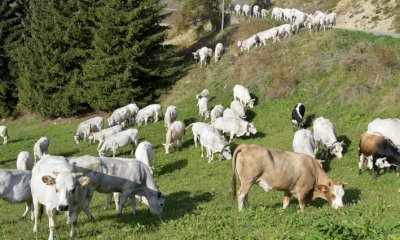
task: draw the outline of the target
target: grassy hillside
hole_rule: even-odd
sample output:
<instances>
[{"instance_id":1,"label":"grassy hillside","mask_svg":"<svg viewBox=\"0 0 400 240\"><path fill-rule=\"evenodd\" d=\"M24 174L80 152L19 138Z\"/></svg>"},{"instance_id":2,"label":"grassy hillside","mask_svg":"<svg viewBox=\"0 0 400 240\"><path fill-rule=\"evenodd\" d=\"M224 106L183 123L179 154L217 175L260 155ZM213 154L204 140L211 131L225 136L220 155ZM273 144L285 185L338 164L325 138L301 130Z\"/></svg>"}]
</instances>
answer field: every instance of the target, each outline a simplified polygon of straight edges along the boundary
<instances>
[{"instance_id":1,"label":"grassy hillside","mask_svg":"<svg viewBox=\"0 0 400 240\"><path fill-rule=\"evenodd\" d=\"M294 198L286 211L281 210L283 192L263 192L257 185L249 192L249 209L239 213L235 202L232 206L230 200L231 161L215 161L208 165L206 158L200 158L200 149L194 147L191 131L187 131L182 146L166 156L161 143L165 142L163 122L153 123L138 128L142 139L150 141L155 149L154 174L160 189L168 194L165 211L162 216L162 221L151 215L145 207L139 206L137 217L132 217L128 206L118 221L115 210L103 210L105 195L96 193L91 206L97 222L89 223L84 214L80 213L77 234L77 239L296 239L396 239L400 237L399 222L397 214L400 210L398 202L400 178L396 178L394 173L386 173L376 180L365 171L358 177L358 166L357 145L360 134L366 130L367 123L378 117L399 117L400 107L400 41L351 31L333 30L311 34L303 30L297 35L278 43L251 50L250 54L238 54L235 42L268 27L273 24L255 21L229 28L225 33L204 38L194 46L214 46L214 42L221 41L229 48L221 61L203 68L188 59L187 73L161 100L164 106L171 104L178 106L179 119L188 123L200 120L194 95L207 87L212 94L211 107L221 103L227 107L232 99L232 87L236 84L244 84L257 99L257 104L247 115L255 122L259 133L249 138L235 139L231 145L233 150L239 143L252 143L290 151L293 134L289 112L298 101L306 105L306 116L310 124L315 117L324 116L333 122L340 140L345 140L346 146L343 159L330 159L324 167L333 179L348 182L344 199L345 207L339 210L332 209L325 201L314 201L308 204L304 213L298 213L298 202ZM14 168L17 154L22 150L32 150L34 142L41 136L47 135L50 140L49 152L54 155L77 156L86 154L97 155L96 146L85 143L76 146L72 138L81 119L59 121L21 120L4 123L9 127L10 143L0 146L0 168ZM17 221L24 208L24 204L11 204L0 200L0 238L5 239L33 239L32 225L29 220ZM56 235L57 239L68 239L69 228L63 215L58 215ZM48 223L45 215L39 226L38 239L46 239L48 232ZM118 156L129 157L130 148L118 149ZM181 52L189 54L191 49L181 48Z\"/></svg>"}]
</instances>

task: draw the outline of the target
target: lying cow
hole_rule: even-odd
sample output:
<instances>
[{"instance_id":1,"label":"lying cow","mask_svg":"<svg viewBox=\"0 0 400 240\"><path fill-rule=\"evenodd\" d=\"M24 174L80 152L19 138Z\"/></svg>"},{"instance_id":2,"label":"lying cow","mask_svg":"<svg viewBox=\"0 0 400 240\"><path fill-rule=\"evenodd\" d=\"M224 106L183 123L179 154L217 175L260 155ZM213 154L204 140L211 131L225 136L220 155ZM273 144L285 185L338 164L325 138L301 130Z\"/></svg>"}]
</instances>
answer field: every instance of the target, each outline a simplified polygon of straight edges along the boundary
<instances>
[{"instance_id":1,"label":"lying cow","mask_svg":"<svg viewBox=\"0 0 400 240\"><path fill-rule=\"evenodd\" d=\"M300 129L305 127L306 122L304 118L305 111L305 107L304 104L300 103L297 103L294 107L292 111L292 120L293 129Z\"/></svg>"},{"instance_id":2,"label":"lying cow","mask_svg":"<svg viewBox=\"0 0 400 240\"><path fill-rule=\"evenodd\" d=\"M228 133L230 134L229 143L230 143L234 136L240 137L246 135L246 136L250 136L250 134L256 134L257 132L255 124L252 122L250 123L248 122L235 117L222 117L217 119L210 125L219 130L223 133Z\"/></svg>"},{"instance_id":3,"label":"lying cow","mask_svg":"<svg viewBox=\"0 0 400 240\"><path fill-rule=\"evenodd\" d=\"M103 126L103 118L101 117L95 117L90 119L89 119L79 124L75 135L74 138L77 144L79 144L81 140L87 141L86 140L89 135L91 129L93 132L97 132L101 130Z\"/></svg>"},{"instance_id":4,"label":"lying cow","mask_svg":"<svg viewBox=\"0 0 400 240\"><path fill-rule=\"evenodd\" d=\"M3 139L3 143L4 145L7 144L8 140L8 131L6 126L0 126L0 137L4 138Z\"/></svg>"},{"instance_id":5,"label":"lying cow","mask_svg":"<svg viewBox=\"0 0 400 240\"><path fill-rule=\"evenodd\" d=\"M367 131L362 134L360 139L358 152L359 156L359 174L361 174L362 165L366 157L368 160L368 166L370 170L374 169L375 175L378 176L380 169L379 165L378 160L388 162L386 163L397 165L397 172L399 175L400 169L400 151L399 147L394 144L390 139L386 138L378 132Z\"/></svg>"},{"instance_id":6,"label":"lying cow","mask_svg":"<svg viewBox=\"0 0 400 240\"><path fill-rule=\"evenodd\" d=\"M115 133L107 137L99 150L99 155L100 157L104 157L107 151L112 150L113 154L113 157L115 157L116 152L118 148L123 147L130 145L132 146L131 156L134 152L134 148L138 145L139 137L139 133L137 129L127 129L127 130Z\"/></svg>"},{"instance_id":7,"label":"lying cow","mask_svg":"<svg viewBox=\"0 0 400 240\"><path fill-rule=\"evenodd\" d=\"M340 182L335 182L331 179L314 159L308 155L266 148L256 145L251 145L241 144L236 149L233 155L232 164L232 193L231 191L232 202L236 197L236 173L240 180L240 188L237 194L239 212L248 206L248 193L253 184L257 184L266 191L285 191L283 202L283 209L287 208L293 195L297 196L301 211L304 211L306 200L312 200L316 198L321 198L327 200L332 207L336 209L343 207L343 201L344 191L343 187L348 183Z\"/></svg>"},{"instance_id":8,"label":"lying cow","mask_svg":"<svg viewBox=\"0 0 400 240\"><path fill-rule=\"evenodd\" d=\"M121 216L125 204L128 198L130 199L133 213L136 214L135 203L135 195L143 196L147 199L149 208L151 213L159 215L163 210L165 202L165 195L160 192L151 174L150 169L146 164L134 159L117 158L95 157L86 155L81 157L75 158L69 161L76 166L77 166L78 170L89 176L91 180L91 184L87 188L88 193L87 195L86 208L89 209L89 204L95 191L102 193L111 193L116 192L121 193L121 198L118 210L118 215ZM89 211L85 214L90 214L88 217L93 220L93 217Z\"/></svg>"},{"instance_id":9,"label":"lying cow","mask_svg":"<svg viewBox=\"0 0 400 240\"><path fill-rule=\"evenodd\" d=\"M230 149L228 144L222 139L220 135L214 132L207 129L203 129L202 133L200 134L201 156L202 158L203 156L203 147L205 147L207 151L208 163L211 163L213 160L213 154L215 153L219 153L219 160L221 160L224 158L230 160L232 157Z\"/></svg>"},{"instance_id":10,"label":"lying cow","mask_svg":"<svg viewBox=\"0 0 400 240\"><path fill-rule=\"evenodd\" d=\"M38 159L39 160L41 159L43 155L47 154L49 143L49 141L47 137L41 137L35 144L33 149L34 155L34 161L35 165Z\"/></svg>"},{"instance_id":11,"label":"lying cow","mask_svg":"<svg viewBox=\"0 0 400 240\"><path fill-rule=\"evenodd\" d=\"M20 218L20 219L24 219L29 211L31 211L31 220L33 220L33 211L31 190L30 186L32 173L26 170L14 170L0 169L0 198L12 203L21 203L25 202L26 206L26 210Z\"/></svg>"},{"instance_id":12,"label":"lying cow","mask_svg":"<svg viewBox=\"0 0 400 240\"><path fill-rule=\"evenodd\" d=\"M158 122L159 118L159 117L161 114L161 105L157 104L151 104L142 109L139 110L136 117L136 122L138 125L142 125L144 123L146 126L148 121L149 117L154 118L154 122Z\"/></svg>"},{"instance_id":13,"label":"lying cow","mask_svg":"<svg viewBox=\"0 0 400 240\"><path fill-rule=\"evenodd\" d=\"M99 143L97 149L98 150L104 142L107 137L115 133L120 132L122 131L123 127L120 125L115 125L115 126L101 130L102 131L96 132L90 131L89 138L88 136L89 143L93 143L97 140Z\"/></svg>"},{"instance_id":14,"label":"lying cow","mask_svg":"<svg viewBox=\"0 0 400 240\"><path fill-rule=\"evenodd\" d=\"M313 123L314 134L315 144L315 148L314 153L318 152L318 147L322 148L325 152L325 158L327 158L330 154L334 155L338 158L342 158L342 154L344 143L343 141L339 142L337 140L335 129L331 121L323 117L318 117Z\"/></svg>"},{"instance_id":15,"label":"lying cow","mask_svg":"<svg viewBox=\"0 0 400 240\"><path fill-rule=\"evenodd\" d=\"M166 142L164 145L166 154L169 154L170 152L170 147L174 145L180 146L182 137L184 136L185 132L185 126L183 122L179 121L175 121L169 128L166 134Z\"/></svg>"},{"instance_id":16,"label":"lying cow","mask_svg":"<svg viewBox=\"0 0 400 240\"><path fill-rule=\"evenodd\" d=\"M85 203L87 191L87 187L90 181L90 178L79 173L75 172L73 165L70 164L66 158L59 156L55 156L45 155L32 169L31 189L34 208L34 224L33 231L35 234L38 230L38 222L40 219L41 209L43 205L45 207L45 211L48 216L49 222L49 231L50 231L48 239L51 240L54 238L54 231L56 227L55 217L57 212L64 212L68 211L68 220L71 226L70 237L74 237L76 233L75 226L80 211L85 208Z\"/></svg>"}]
</instances>

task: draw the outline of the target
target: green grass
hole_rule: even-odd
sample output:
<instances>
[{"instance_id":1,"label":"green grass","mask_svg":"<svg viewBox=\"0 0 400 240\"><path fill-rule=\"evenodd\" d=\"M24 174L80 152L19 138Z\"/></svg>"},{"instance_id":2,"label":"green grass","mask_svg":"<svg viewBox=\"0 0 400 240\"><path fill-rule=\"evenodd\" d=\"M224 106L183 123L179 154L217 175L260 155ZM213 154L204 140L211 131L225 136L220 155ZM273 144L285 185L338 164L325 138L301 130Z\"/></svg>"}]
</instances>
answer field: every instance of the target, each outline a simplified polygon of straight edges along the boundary
<instances>
[{"instance_id":1,"label":"green grass","mask_svg":"<svg viewBox=\"0 0 400 240\"><path fill-rule=\"evenodd\" d=\"M77 239L335 239L398 239L400 235L398 215L400 208L398 203L400 178L396 178L394 173L386 173L376 180L365 171L359 177L357 165L357 147L360 134L367 129L367 123L378 117L399 117L400 107L400 64L400 44L398 40L356 32L332 30L310 34L304 30L298 35L276 44L251 50L250 54L236 55L235 41L254 31L249 23L228 30L226 34L220 38L226 40L230 49L218 64L214 63L201 70L197 64L190 65L186 74L161 100L164 106L172 103L178 107L179 119L187 123L200 120L194 95L207 87L213 96L211 106L222 104L227 107L232 99L232 87L238 83L245 84L258 99L257 105L248 114L254 121L259 132L255 137L234 140L232 148L241 143L252 143L290 151L293 134L290 118L291 109L298 102L304 102L309 119L324 116L334 123L339 138L347 144L343 159L332 159L325 168L333 179L348 182L344 199L345 206L339 210L332 209L325 201L319 200L308 203L304 213L299 213L298 203L294 198L286 211L282 209L283 192L263 192L257 185L249 192L249 209L239 213L236 202L231 206L229 195L231 188L231 161L215 161L208 165L206 158L200 158L200 149L194 147L191 131L187 131L181 149L175 149L169 156L164 153L165 132L162 121L138 128L142 139L150 141L155 149L154 175L161 191L168 194L166 205L161 221L150 213L146 207L140 205L134 218L126 206L123 217L118 221L115 210L103 210L106 196L96 193L91 205L96 222L88 222L82 212L78 218ZM6 145L0 145L0 168L15 168L15 159L21 150L32 150L34 142L41 136L47 136L50 140L49 153L54 155L77 156L86 154L97 155L96 146L86 142L76 145L72 138L81 119L55 121L21 120L3 123L9 127L10 142ZM24 204L11 204L0 200L0 239L34 239L31 220L17 221L24 208ZM63 215L57 215L57 239L68 239L69 228ZM46 239L48 232L48 221L45 215L39 225L38 239ZM129 157L130 148L118 149L118 156Z\"/></svg>"}]
</instances>

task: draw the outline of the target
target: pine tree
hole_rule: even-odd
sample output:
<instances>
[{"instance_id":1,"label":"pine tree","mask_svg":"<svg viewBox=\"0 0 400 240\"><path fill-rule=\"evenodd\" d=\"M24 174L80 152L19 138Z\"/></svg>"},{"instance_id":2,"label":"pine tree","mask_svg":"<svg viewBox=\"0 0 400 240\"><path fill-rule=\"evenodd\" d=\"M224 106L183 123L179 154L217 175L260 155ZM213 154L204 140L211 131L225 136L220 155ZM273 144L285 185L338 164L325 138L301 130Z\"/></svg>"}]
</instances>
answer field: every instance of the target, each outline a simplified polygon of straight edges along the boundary
<instances>
[{"instance_id":1,"label":"pine tree","mask_svg":"<svg viewBox=\"0 0 400 240\"><path fill-rule=\"evenodd\" d=\"M16 74L16 68L11 58L11 51L21 40L22 30L21 22L24 15L24 1L17 1L1 0L0 3L0 117L8 117L15 109L17 101L17 96L16 83L17 79Z\"/></svg>"},{"instance_id":2,"label":"pine tree","mask_svg":"<svg viewBox=\"0 0 400 240\"><path fill-rule=\"evenodd\" d=\"M161 11L163 7L158 0L127 1L115 0L101 0L92 12L93 26L93 48L91 52L90 59L84 66L84 82L90 106L95 109L110 110L133 101L144 103L154 98L158 93L158 89L169 84L172 75L176 74L177 68L172 67L173 60L168 59L167 49L164 49L162 44L166 36L165 27L159 25L163 17Z\"/></svg>"},{"instance_id":3,"label":"pine tree","mask_svg":"<svg viewBox=\"0 0 400 240\"><path fill-rule=\"evenodd\" d=\"M15 57L19 68L19 99L22 106L33 112L38 113L43 116L48 116L52 117L73 115L88 109L88 107L84 100L82 83L81 79L82 71L81 65L86 61L88 49L91 43L91 37L87 19L87 9L88 5L87 1L76 1L72 0L64 1L48 0L50 1L30 1L29 14L26 20L26 27L29 34L26 35L23 44L16 51Z\"/></svg>"},{"instance_id":4,"label":"pine tree","mask_svg":"<svg viewBox=\"0 0 400 240\"><path fill-rule=\"evenodd\" d=\"M183 5L182 9L180 11L182 18L181 22L176 24L181 28L185 28L191 26L191 25L202 26L210 21L212 30L216 31L221 22L221 13L219 8L219 4L221 4L221 0L186 0ZM231 1L224 0L226 4Z\"/></svg>"}]
</instances>

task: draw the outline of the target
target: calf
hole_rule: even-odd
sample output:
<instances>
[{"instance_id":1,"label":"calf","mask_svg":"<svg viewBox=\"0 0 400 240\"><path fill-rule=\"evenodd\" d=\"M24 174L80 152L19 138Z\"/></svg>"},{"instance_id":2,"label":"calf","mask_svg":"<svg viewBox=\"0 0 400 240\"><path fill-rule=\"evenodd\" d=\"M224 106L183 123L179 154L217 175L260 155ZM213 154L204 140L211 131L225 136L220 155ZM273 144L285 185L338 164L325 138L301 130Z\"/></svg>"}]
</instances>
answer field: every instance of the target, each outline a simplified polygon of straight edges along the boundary
<instances>
[{"instance_id":1,"label":"calf","mask_svg":"<svg viewBox=\"0 0 400 240\"><path fill-rule=\"evenodd\" d=\"M293 129L300 129L305 127L306 123L305 119L304 118L305 110L305 106L301 103L297 103L294 107L292 111L292 120Z\"/></svg>"},{"instance_id":2,"label":"calf","mask_svg":"<svg viewBox=\"0 0 400 240\"><path fill-rule=\"evenodd\" d=\"M334 155L338 158L342 158L342 154L344 143L343 141L339 142L337 140L335 129L333 125L329 119L326 119L322 117L318 117L313 123L314 134L315 144L315 148L314 153L318 152L318 147L322 148L325 152L325 158L327 158L330 154Z\"/></svg>"},{"instance_id":3,"label":"calf","mask_svg":"<svg viewBox=\"0 0 400 240\"><path fill-rule=\"evenodd\" d=\"M35 165L38 159L39 160L41 159L43 155L47 154L49 143L49 141L47 137L41 137L35 144L33 149L34 155L34 161Z\"/></svg>"},{"instance_id":4,"label":"calf","mask_svg":"<svg viewBox=\"0 0 400 240\"><path fill-rule=\"evenodd\" d=\"M68 211L68 221L71 225L70 236L72 239L76 233L75 226L79 213L83 208L86 212L85 206L85 202L87 191L85 187L89 185L90 178L86 176L82 176L82 173L77 173L72 165L68 161L66 158L59 156L54 156L46 155L34 166L32 170L31 189L34 208L34 224L33 231L35 234L38 230L38 222L40 219L41 206L45 206L45 210L49 220L49 229L50 231L48 239L51 240L54 238L54 231L56 227L56 212L64 212Z\"/></svg>"},{"instance_id":5,"label":"calf","mask_svg":"<svg viewBox=\"0 0 400 240\"><path fill-rule=\"evenodd\" d=\"M0 126L0 137L4 138L3 139L3 143L4 145L7 144L8 140L8 131L6 126Z\"/></svg>"},{"instance_id":6,"label":"calf","mask_svg":"<svg viewBox=\"0 0 400 240\"><path fill-rule=\"evenodd\" d=\"M16 164L17 169L22 170L32 170L33 166L33 162L31 154L27 151L21 151L18 155L17 159Z\"/></svg>"},{"instance_id":7,"label":"calf","mask_svg":"<svg viewBox=\"0 0 400 240\"><path fill-rule=\"evenodd\" d=\"M31 218L33 221L33 211L31 189L30 184L32 175L31 171L23 170L14 170L0 169L0 198L12 203L20 203L25 202L26 206L26 210L20 218L20 219L24 219L29 211L31 211Z\"/></svg>"},{"instance_id":8,"label":"calf","mask_svg":"<svg viewBox=\"0 0 400 240\"><path fill-rule=\"evenodd\" d=\"M97 149L98 150L104 142L107 137L115 133L120 132L122 131L123 127L120 125L116 125L114 126L106 129L100 130L102 131L96 132L90 131L89 137L88 138L90 143L93 142L93 144L96 140L100 142L99 143Z\"/></svg>"},{"instance_id":9,"label":"calf","mask_svg":"<svg viewBox=\"0 0 400 240\"><path fill-rule=\"evenodd\" d=\"M229 147L227 143L219 136L221 135L217 134L213 131L211 131L207 129L203 129L203 130L200 135L201 155L202 158L203 156L203 147L205 147L207 151L208 163L212 163L210 162L213 161L213 154L216 153L220 153L219 156L219 160L221 160L224 158L228 159L228 160L232 158L231 152Z\"/></svg>"},{"instance_id":10,"label":"calf","mask_svg":"<svg viewBox=\"0 0 400 240\"><path fill-rule=\"evenodd\" d=\"M372 157L367 161L369 162L368 166L370 170L374 169L375 175L378 176L380 169L379 164L376 164L378 160L382 161L383 157L389 164L397 165L397 172L400 173L400 150L391 140L376 132L367 131L362 134L360 139L358 152L359 156L359 174L361 174L362 165L366 157Z\"/></svg>"},{"instance_id":11,"label":"calf","mask_svg":"<svg viewBox=\"0 0 400 240\"><path fill-rule=\"evenodd\" d=\"M168 129L171 125L176 119L178 114L177 115L177 110L176 106L168 106L164 117L165 125L166 129L168 130Z\"/></svg>"},{"instance_id":12,"label":"calf","mask_svg":"<svg viewBox=\"0 0 400 240\"><path fill-rule=\"evenodd\" d=\"M113 157L115 157L115 154L118 148L130 145L132 146L132 149L131 154L135 153L134 152L134 147L138 145L139 137L139 133L137 129L129 129L124 131L115 133L107 137L99 150L99 156L103 158L108 150L112 150L113 154Z\"/></svg>"},{"instance_id":13,"label":"calf","mask_svg":"<svg viewBox=\"0 0 400 240\"><path fill-rule=\"evenodd\" d=\"M251 145L241 144L236 149L233 155L232 164L232 193L231 191L232 202L236 197L236 173L240 180L240 188L237 194L239 212L248 206L248 193L253 184L257 184L266 191L284 191L283 209L287 208L293 195L297 196L301 211L304 211L305 205L305 201L309 199L321 198L327 200L332 207L336 209L343 207L343 201L344 191L343 186L347 184L343 182L335 182L329 177L315 160L308 155L266 148L256 145Z\"/></svg>"},{"instance_id":14,"label":"calf","mask_svg":"<svg viewBox=\"0 0 400 240\"><path fill-rule=\"evenodd\" d=\"M139 110L136 117L136 122L138 125L142 125L144 123L146 126L147 124L149 116L150 117L154 118L154 122L157 122L161 113L161 105L157 104L151 104L142 109Z\"/></svg>"},{"instance_id":15,"label":"calf","mask_svg":"<svg viewBox=\"0 0 400 240\"><path fill-rule=\"evenodd\" d=\"M166 154L169 154L170 152L170 147L173 145L180 145L180 142L185 133L185 126L183 122L179 121L175 121L170 127L167 132L166 135L166 143L162 145L164 145Z\"/></svg>"}]
</instances>

